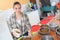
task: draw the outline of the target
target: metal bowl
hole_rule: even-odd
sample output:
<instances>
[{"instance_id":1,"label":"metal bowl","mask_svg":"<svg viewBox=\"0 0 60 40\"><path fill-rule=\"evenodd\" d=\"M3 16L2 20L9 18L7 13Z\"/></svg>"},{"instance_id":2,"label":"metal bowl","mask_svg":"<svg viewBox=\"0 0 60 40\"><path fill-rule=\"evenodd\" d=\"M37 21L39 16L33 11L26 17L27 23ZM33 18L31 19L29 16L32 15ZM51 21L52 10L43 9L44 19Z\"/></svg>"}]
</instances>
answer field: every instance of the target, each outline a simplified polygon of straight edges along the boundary
<instances>
[{"instance_id":1,"label":"metal bowl","mask_svg":"<svg viewBox=\"0 0 60 40\"><path fill-rule=\"evenodd\" d=\"M53 40L55 39L51 36L47 35L43 36L42 35L41 40Z\"/></svg>"},{"instance_id":2,"label":"metal bowl","mask_svg":"<svg viewBox=\"0 0 60 40\"><path fill-rule=\"evenodd\" d=\"M60 28L56 28L56 33L59 38L60 38Z\"/></svg>"},{"instance_id":3,"label":"metal bowl","mask_svg":"<svg viewBox=\"0 0 60 40\"><path fill-rule=\"evenodd\" d=\"M58 28L58 24L56 23L50 23L49 26L51 30L56 30L54 29Z\"/></svg>"},{"instance_id":4,"label":"metal bowl","mask_svg":"<svg viewBox=\"0 0 60 40\"><path fill-rule=\"evenodd\" d=\"M39 29L39 34L44 35L48 35L50 32L50 28L46 27L41 27L40 31Z\"/></svg>"}]
</instances>

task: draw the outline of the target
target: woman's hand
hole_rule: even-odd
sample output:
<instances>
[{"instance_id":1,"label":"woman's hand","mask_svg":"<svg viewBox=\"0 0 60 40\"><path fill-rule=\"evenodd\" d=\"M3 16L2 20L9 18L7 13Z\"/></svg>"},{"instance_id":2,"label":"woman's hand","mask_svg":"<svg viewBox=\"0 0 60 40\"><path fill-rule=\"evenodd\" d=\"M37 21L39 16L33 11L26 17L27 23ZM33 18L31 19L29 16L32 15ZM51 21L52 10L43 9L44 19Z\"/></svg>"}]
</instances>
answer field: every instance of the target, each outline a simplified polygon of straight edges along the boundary
<instances>
[{"instance_id":1,"label":"woman's hand","mask_svg":"<svg viewBox=\"0 0 60 40\"><path fill-rule=\"evenodd\" d=\"M19 29L13 29L12 31L12 35L18 38L18 36L19 38L21 33Z\"/></svg>"},{"instance_id":2,"label":"woman's hand","mask_svg":"<svg viewBox=\"0 0 60 40\"><path fill-rule=\"evenodd\" d=\"M32 37L30 36L33 36L31 34L31 30L28 30L28 36Z\"/></svg>"}]
</instances>

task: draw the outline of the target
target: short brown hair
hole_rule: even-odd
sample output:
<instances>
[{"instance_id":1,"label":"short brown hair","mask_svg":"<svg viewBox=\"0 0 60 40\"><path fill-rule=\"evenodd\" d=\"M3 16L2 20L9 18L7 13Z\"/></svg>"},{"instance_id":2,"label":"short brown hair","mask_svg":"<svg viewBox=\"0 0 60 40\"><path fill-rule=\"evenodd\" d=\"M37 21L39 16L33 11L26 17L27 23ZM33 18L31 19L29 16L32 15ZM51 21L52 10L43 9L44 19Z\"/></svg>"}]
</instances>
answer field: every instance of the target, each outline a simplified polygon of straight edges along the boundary
<instances>
[{"instance_id":1,"label":"short brown hair","mask_svg":"<svg viewBox=\"0 0 60 40\"><path fill-rule=\"evenodd\" d=\"M13 7L18 4L21 5L19 2L14 2Z\"/></svg>"}]
</instances>

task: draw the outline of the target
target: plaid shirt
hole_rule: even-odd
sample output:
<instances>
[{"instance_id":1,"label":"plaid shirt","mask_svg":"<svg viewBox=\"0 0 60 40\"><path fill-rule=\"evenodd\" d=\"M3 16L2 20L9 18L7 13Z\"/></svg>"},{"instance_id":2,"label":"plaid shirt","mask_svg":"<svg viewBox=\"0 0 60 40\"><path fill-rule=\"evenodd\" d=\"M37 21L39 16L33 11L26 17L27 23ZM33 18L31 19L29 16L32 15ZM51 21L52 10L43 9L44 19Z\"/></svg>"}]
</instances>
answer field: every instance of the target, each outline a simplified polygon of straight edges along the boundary
<instances>
[{"instance_id":1,"label":"plaid shirt","mask_svg":"<svg viewBox=\"0 0 60 40\"><path fill-rule=\"evenodd\" d=\"M20 30L21 31L21 35L27 32L28 32L28 31L31 27L30 22L29 24L29 20L27 16L27 15L22 13L22 17L21 24L20 24L16 22L16 17L14 13L7 22L8 24L9 29L11 32L13 28L14 30L16 28Z\"/></svg>"}]
</instances>

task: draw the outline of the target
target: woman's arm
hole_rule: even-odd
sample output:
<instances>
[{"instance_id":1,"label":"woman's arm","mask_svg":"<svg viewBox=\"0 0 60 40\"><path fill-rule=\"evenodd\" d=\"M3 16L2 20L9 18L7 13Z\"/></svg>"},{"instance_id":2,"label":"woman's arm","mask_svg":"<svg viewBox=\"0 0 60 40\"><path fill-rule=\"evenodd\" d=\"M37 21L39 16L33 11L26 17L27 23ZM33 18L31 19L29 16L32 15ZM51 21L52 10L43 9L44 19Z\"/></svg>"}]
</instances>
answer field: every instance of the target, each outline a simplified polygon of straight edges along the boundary
<instances>
[{"instance_id":1,"label":"woman's arm","mask_svg":"<svg viewBox=\"0 0 60 40\"><path fill-rule=\"evenodd\" d=\"M8 21L7 19L7 24L10 32L12 32L13 27L12 26L11 17Z\"/></svg>"},{"instance_id":2,"label":"woman's arm","mask_svg":"<svg viewBox=\"0 0 60 40\"><path fill-rule=\"evenodd\" d=\"M26 18L26 25L28 29L28 36L31 36L31 27L28 16L26 15L25 14Z\"/></svg>"},{"instance_id":3,"label":"woman's arm","mask_svg":"<svg viewBox=\"0 0 60 40\"><path fill-rule=\"evenodd\" d=\"M12 35L12 36L19 37L20 37L20 30L12 26L15 25L11 22L14 20L10 19L7 21L7 22L9 29Z\"/></svg>"}]
</instances>

